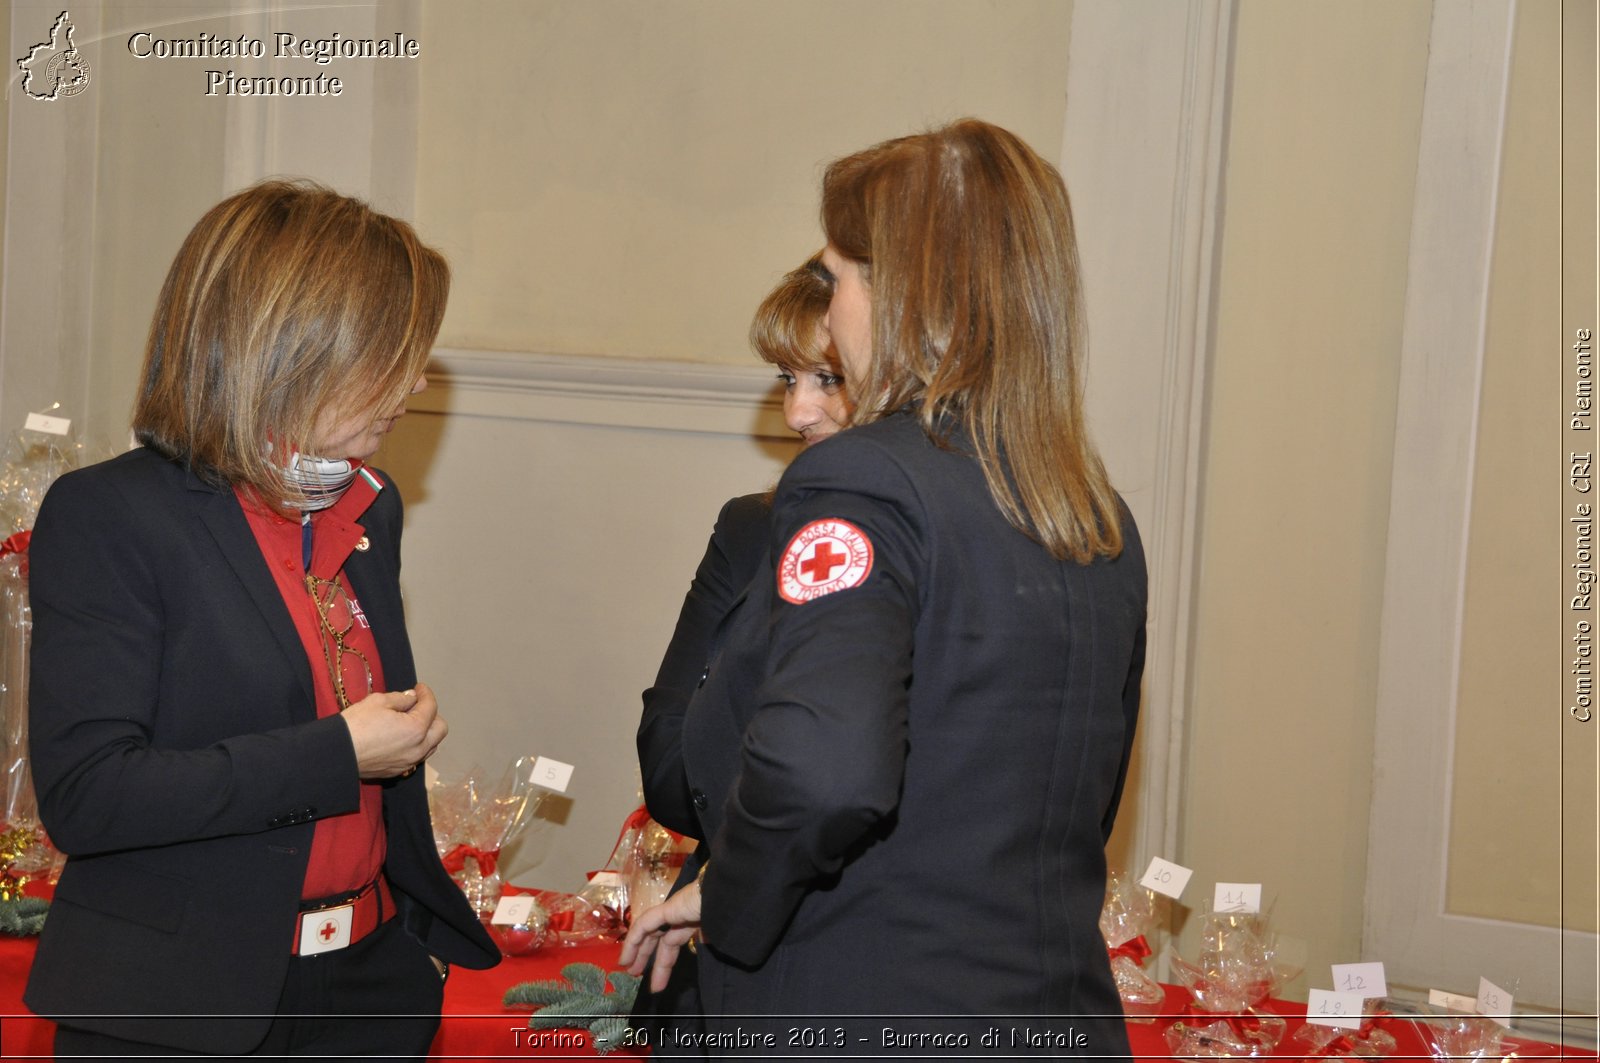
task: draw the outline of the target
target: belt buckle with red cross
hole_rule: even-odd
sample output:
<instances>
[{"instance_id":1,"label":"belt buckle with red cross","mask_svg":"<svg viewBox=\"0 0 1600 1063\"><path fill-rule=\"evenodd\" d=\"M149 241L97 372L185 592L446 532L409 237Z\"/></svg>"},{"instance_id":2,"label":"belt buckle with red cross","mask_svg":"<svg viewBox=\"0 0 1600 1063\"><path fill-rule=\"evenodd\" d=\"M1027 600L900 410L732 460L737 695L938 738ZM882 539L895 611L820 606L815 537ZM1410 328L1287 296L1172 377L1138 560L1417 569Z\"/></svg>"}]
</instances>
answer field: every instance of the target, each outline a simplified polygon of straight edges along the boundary
<instances>
[{"instance_id":1,"label":"belt buckle with red cross","mask_svg":"<svg viewBox=\"0 0 1600 1063\"><path fill-rule=\"evenodd\" d=\"M351 943L355 906L352 902L334 907L304 912L299 916L298 955L305 956L343 949Z\"/></svg>"}]
</instances>

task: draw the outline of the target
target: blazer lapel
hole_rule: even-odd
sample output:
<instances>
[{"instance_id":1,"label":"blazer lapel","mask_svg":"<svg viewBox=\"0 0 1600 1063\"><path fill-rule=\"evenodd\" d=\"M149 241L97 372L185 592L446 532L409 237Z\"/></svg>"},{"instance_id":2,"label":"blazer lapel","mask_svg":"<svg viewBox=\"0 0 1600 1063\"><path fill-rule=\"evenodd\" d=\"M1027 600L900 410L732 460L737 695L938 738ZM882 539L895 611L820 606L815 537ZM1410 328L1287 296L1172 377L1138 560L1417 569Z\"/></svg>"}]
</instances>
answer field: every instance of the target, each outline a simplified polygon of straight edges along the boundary
<instances>
[{"instance_id":1,"label":"blazer lapel","mask_svg":"<svg viewBox=\"0 0 1600 1063\"><path fill-rule=\"evenodd\" d=\"M189 489L199 516L260 614L301 685L307 706L315 706L315 695L305 650L279 590L236 498L231 492L207 485L190 471Z\"/></svg>"}]
</instances>

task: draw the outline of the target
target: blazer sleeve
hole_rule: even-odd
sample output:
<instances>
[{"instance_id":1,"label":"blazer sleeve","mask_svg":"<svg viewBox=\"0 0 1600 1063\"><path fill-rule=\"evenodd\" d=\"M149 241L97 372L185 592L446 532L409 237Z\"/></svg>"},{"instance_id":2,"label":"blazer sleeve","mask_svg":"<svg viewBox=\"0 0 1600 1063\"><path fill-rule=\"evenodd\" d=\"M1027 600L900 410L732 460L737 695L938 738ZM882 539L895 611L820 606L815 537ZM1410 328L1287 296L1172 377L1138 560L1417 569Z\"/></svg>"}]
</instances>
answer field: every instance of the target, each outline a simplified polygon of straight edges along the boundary
<instances>
[{"instance_id":1,"label":"blazer sleeve","mask_svg":"<svg viewBox=\"0 0 1600 1063\"><path fill-rule=\"evenodd\" d=\"M717 632L764 557L772 510L763 497L752 495L732 499L720 510L712 535L683 602L675 629L652 686L643 693L643 712L636 738L646 805L653 819L678 832L698 839L702 832L691 798L683 764L681 740L683 717L710 661Z\"/></svg>"},{"instance_id":2,"label":"blazer sleeve","mask_svg":"<svg viewBox=\"0 0 1600 1063\"><path fill-rule=\"evenodd\" d=\"M707 943L724 955L751 967L765 961L805 895L843 867L850 854L897 810L905 766L913 637L917 614L919 572L924 568L923 519L914 489L900 467L884 455L861 452L877 445L844 434L798 457L783 479L774 509L772 552L782 587L784 557L795 537L815 521L844 520L871 546L870 568L856 585L802 602L772 594L767 662L754 713L745 730L738 778L728 799L724 824L711 843L712 858L704 883L703 926Z\"/></svg>"},{"instance_id":3,"label":"blazer sleeve","mask_svg":"<svg viewBox=\"0 0 1600 1063\"><path fill-rule=\"evenodd\" d=\"M1124 741L1121 760L1110 801L1102 821L1102 836L1109 843L1125 785L1134 747L1142 696L1142 681L1147 649L1147 606L1139 619L1122 695L1124 726ZM1121 563L1136 565L1138 586L1145 587L1147 583L1146 563L1139 534L1130 510L1122 502L1121 513L1124 547ZM1144 591L1139 599L1144 602Z\"/></svg>"},{"instance_id":4,"label":"blazer sleeve","mask_svg":"<svg viewBox=\"0 0 1600 1063\"><path fill-rule=\"evenodd\" d=\"M32 770L43 822L57 848L73 855L165 845L217 836L260 832L354 809L359 799L358 771L348 728L338 716L226 738L196 749L156 742L158 727L172 725L171 714L225 712L247 718L250 689L215 689L213 703L175 704L162 696L167 671L200 665L171 658L164 640L168 613L186 606L163 595L173 582L164 566L173 563L172 518L162 499L132 500L104 477L87 470L62 477L48 493L30 544L30 590L33 615L29 727ZM249 654L218 630L214 650L219 655Z\"/></svg>"}]
</instances>

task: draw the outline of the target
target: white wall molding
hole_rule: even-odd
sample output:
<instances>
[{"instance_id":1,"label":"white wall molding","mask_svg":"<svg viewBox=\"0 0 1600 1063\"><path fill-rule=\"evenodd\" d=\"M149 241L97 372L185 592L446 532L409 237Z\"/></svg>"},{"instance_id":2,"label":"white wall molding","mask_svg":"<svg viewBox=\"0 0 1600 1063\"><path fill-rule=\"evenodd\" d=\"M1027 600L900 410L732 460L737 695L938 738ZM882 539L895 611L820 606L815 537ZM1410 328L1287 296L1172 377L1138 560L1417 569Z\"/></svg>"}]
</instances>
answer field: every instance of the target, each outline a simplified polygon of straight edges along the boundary
<instances>
[{"instance_id":1,"label":"white wall molding","mask_svg":"<svg viewBox=\"0 0 1600 1063\"><path fill-rule=\"evenodd\" d=\"M1087 296L1091 356L1087 400L1097 443L1142 532L1150 570L1150 637L1134 786L1125 799L1112 859L1139 874L1152 855L1177 858L1184 765L1184 724L1197 561L1203 409L1212 333L1213 282L1219 234L1234 0L1077 0L1073 14L1066 127L1061 168L1073 198Z\"/></svg>"},{"instance_id":2,"label":"white wall molding","mask_svg":"<svg viewBox=\"0 0 1600 1063\"><path fill-rule=\"evenodd\" d=\"M1448 913L1446 902L1453 757L1475 453L1487 331L1487 304L1517 0L1474 0L1434 4L1408 272L1378 679L1374 784L1370 819L1363 955L1384 958L1391 985L1457 987L1486 966L1520 977L1517 999L1592 1013L1596 994L1595 970L1587 963L1562 970L1559 955L1595 955L1595 935Z\"/></svg>"},{"instance_id":3,"label":"white wall molding","mask_svg":"<svg viewBox=\"0 0 1600 1063\"><path fill-rule=\"evenodd\" d=\"M622 358L436 348L429 372L430 388L408 402L412 410L434 413L715 434L793 442L794 434L783 425L781 398L772 371L762 366L730 366Z\"/></svg>"}]
</instances>

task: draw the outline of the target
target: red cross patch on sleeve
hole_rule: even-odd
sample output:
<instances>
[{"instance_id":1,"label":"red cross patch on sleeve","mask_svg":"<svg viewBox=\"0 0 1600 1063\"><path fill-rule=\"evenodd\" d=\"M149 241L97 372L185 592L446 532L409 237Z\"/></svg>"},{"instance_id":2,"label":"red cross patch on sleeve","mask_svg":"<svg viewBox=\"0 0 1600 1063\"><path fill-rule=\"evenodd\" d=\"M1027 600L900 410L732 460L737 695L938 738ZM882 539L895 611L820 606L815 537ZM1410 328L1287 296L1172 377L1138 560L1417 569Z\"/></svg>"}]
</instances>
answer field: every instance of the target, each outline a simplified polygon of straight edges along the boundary
<instances>
[{"instance_id":1,"label":"red cross patch on sleeve","mask_svg":"<svg viewBox=\"0 0 1600 1063\"><path fill-rule=\"evenodd\" d=\"M873 545L865 533L849 522L837 519L811 521L793 536L781 555L777 568L777 585L780 597L793 604L802 604L824 595L858 586L866 580L872 569L874 553Z\"/></svg>"}]
</instances>

